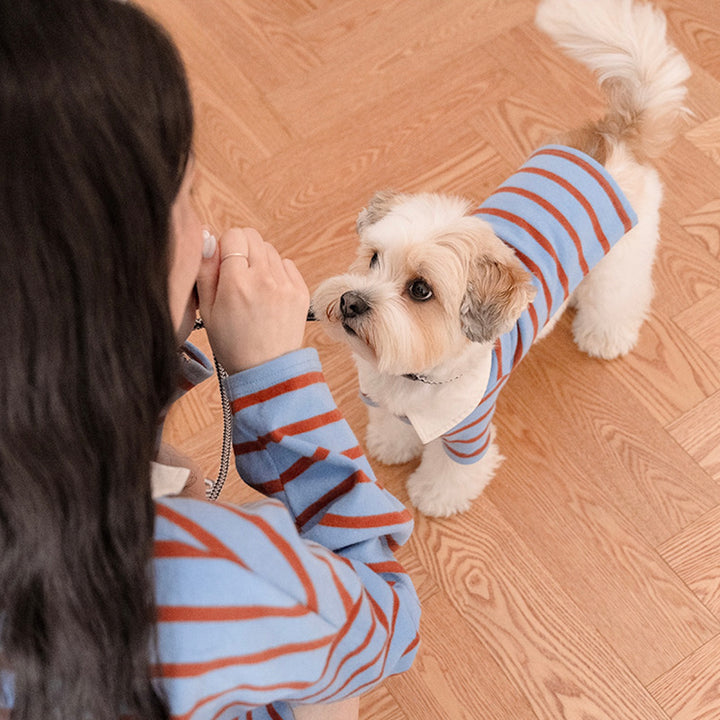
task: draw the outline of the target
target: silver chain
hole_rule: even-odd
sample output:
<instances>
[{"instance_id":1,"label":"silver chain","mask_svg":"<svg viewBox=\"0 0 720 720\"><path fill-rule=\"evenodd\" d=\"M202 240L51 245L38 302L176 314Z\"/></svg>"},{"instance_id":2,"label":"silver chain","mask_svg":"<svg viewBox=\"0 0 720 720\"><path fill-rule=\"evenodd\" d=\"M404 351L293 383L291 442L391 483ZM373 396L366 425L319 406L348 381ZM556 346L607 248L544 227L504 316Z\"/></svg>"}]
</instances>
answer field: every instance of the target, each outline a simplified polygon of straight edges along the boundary
<instances>
[{"instance_id":1,"label":"silver chain","mask_svg":"<svg viewBox=\"0 0 720 720\"><path fill-rule=\"evenodd\" d=\"M217 479L206 489L206 494L209 500L213 501L217 500L223 487L228 474L232 447L232 413L229 400L224 382L228 375L224 368L213 353L213 359L216 370L223 416L223 434L220 466ZM201 318L197 318L194 323L193 330L204 328L204 324Z\"/></svg>"}]
</instances>

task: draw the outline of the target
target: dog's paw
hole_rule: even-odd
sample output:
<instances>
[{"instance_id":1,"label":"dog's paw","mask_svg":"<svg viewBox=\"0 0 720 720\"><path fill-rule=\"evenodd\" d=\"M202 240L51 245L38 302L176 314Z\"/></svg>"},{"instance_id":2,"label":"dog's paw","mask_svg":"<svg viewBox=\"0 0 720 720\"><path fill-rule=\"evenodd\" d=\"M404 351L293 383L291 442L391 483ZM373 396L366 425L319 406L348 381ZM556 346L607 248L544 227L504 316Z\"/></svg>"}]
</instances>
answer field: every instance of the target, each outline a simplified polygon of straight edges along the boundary
<instances>
[{"instance_id":1,"label":"dog's paw","mask_svg":"<svg viewBox=\"0 0 720 720\"><path fill-rule=\"evenodd\" d=\"M418 469L408 478L407 489L410 501L422 514L432 517L447 517L469 510L472 501L476 495L470 497L464 492L457 493L457 488L450 488L437 478L430 478Z\"/></svg>"},{"instance_id":2,"label":"dog's paw","mask_svg":"<svg viewBox=\"0 0 720 720\"><path fill-rule=\"evenodd\" d=\"M405 424L395 418L391 419L395 422L385 421L371 421L368 425L366 435L366 449L373 458L385 464L391 465L404 463L419 457L423 449L423 444L411 426Z\"/></svg>"},{"instance_id":3,"label":"dog's paw","mask_svg":"<svg viewBox=\"0 0 720 720\"><path fill-rule=\"evenodd\" d=\"M447 456L442 448L442 441L435 441L426 448L421 464L408 480L407 489L411 503L423 514L434 517L446 517L469 510L473 500L479 496L492 479L503 459L495 443L491 442L484 457L476 463L467 465L457 463Z\"/></svg>"},{"instance_id":4,"label":"dog's paw","mask_svg":"<svg viewBox=\"0 0 720 720\"><path fill-rule=\"evenodd\" d=\"M573 334L575 342L579 349L591 357L609 360L617 358L627 354L633 350L638 341L639 331L637 325L627 326L618 325L611 327L590 327L582 321L578 322L576 317L573 327Z\"/></svg>"}]
</instances>

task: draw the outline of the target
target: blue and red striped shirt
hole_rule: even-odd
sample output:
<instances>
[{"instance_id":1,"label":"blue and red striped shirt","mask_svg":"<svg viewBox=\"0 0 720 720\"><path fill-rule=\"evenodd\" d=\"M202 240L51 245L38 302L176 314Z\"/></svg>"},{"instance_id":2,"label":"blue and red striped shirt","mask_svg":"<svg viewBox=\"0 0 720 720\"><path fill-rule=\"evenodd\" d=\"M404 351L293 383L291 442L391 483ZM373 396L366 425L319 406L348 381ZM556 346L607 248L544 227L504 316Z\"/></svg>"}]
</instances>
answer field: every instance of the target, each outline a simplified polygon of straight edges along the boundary
<instances>
[{"instance_id":1,"label":"blue and red striped shirt","mask_svg":"<svg viewBox=\"0 0 720 720\"><path fill-rule=\"evenodd\" d=\"M158 617L158 655L155 662L156 679L168 699L172 718L214 720L291 720L291 704L333 701L367 690L388 675L404 670L412 664L418 644L419 603L410 579L392 553L412 531L412 517L400 502L380 487L349 426L342 417L323 378L316 352L306 348L230 377L226 382L234 414L233 443L240 477L268 498L243 507L179 497L157 500L155 559Z\"/></svg>"},{"instance_id":2,"label":"blue and red striped shirt","mask_svg":"<svg viewBox=\"0 0 720 720\"><path fill-rule=\"evenodd\" d=\"M609 251L614 244L637 223L637 217L620 188L603 166L589 156L570 147L549 145L537 150L519 170L501 185L476 211L477 216L488 222L498 237L514 249L518 258L532 276L538 292L535 299L523 313L514 327L498 339L494 348L489 380L482 401L468 417L442 436L444 451L456 461L465 464L477 462L485 454L490 442L490 425L494 415L497 397L512 370L524 357L538 334L588 273Z\"/></svg>"}]
</instances>

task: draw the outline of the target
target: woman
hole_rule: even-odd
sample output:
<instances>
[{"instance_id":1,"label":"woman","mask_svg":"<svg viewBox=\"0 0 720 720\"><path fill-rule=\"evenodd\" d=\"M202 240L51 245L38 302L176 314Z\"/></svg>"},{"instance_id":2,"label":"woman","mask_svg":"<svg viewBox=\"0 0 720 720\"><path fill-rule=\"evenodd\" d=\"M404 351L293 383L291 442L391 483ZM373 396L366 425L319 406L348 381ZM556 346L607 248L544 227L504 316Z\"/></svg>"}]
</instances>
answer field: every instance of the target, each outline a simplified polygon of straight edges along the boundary
<instances>
[{"instance_id":1,"label":"woman","mask_svg":"<svg viewBox=\"0 0 720 720\"><path fill-rule=\"evenodd\" d=\"M407 538L412 524L402 505L380 488L322 379L315 352L301 347L308 291L296 268L251 230L230 230L216 247L206 245L192 203L192 114L183 67L168 37L132 5L108 0L27 0L0 6L0 294L5 312L0 372L0 712L15 718L276 718L309 717L358 711L346 703L300 710L300 705L330 702L364 691L387 675L408 668L415 654L419 610L412 584L392 557L392 548ZM151 499L150 468L157 451L157 427L178 382L178 343L185 339L196 308L195 284L213 350L229 371L238 469L242 477L274 500L236 508L190 498ZM207 363L188 346L182 362L190 371Z\"/></svg>"}]
</instances>

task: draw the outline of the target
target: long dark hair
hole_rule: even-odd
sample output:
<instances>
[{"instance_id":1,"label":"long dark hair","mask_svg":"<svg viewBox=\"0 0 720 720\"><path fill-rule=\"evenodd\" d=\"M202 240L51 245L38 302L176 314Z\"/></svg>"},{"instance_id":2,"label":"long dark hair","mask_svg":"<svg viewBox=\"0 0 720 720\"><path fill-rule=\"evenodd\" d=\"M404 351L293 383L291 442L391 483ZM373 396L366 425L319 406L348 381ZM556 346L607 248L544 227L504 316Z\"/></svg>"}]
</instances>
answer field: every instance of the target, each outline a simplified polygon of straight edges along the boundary
<instances>
[{"instance_id":1,"label":"long dark hair","mask_svg":"<svg viewBox=\"0 0 720 720\"><path fill-rule=\"evenodd\" d=\"M150 682L149 666L154 632L154 598L151 561L154 514L148 479L159 417L172 394L176 370L175 339L168 306L169 217L186 165L192 137L192 111L182 62L167 35L134 6L113 0L22 0L0 3L0 379L0 659L14 682L12 717L19 720L60 719L116 720L120 716L167 718L166 706Z\"/></svg>"}]
</instances>

